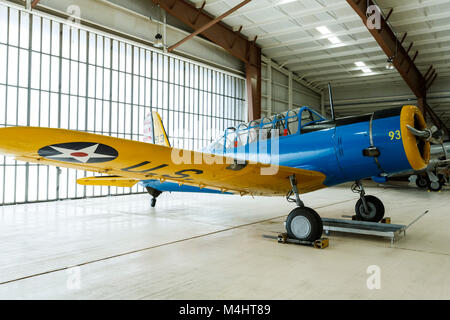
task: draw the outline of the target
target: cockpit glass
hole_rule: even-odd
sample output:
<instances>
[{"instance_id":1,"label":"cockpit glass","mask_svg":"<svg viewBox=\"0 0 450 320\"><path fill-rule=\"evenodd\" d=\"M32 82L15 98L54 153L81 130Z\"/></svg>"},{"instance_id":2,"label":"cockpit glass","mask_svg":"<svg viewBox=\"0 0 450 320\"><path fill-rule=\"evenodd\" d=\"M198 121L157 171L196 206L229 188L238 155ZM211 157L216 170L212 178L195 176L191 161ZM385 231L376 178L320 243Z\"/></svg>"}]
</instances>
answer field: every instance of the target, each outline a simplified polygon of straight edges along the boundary
<instances>
[{"instance_id":1,"label":"cockpit glass","mask_svg":"<svg viewBox=\"0 0 450 320\"><path fill-rule=\"evenodd\" d=\"M236 128L228 128L223 136L212 144L206 149L209 151L219 151L223 153L224 149L235 148L256 142L259 140L265 140L270 139L274 132L275 129L280 137L297 134L304 131L301 128L308 126L320 121L325 121L326 119L315 111L308 107L303 107L295 110L292 110L268 117L257 120L253 120L246 124L242 123Z\"/></svg>"}]
</instances>

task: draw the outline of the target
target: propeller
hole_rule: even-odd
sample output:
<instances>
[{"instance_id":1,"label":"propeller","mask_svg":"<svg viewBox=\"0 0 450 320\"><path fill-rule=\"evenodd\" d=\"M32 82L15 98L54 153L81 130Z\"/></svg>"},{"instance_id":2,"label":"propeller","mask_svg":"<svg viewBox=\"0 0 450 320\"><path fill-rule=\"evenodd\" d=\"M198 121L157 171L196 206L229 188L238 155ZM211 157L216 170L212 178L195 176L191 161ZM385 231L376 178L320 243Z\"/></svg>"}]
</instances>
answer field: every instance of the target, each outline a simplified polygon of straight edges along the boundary
<instances>
[{"instance_id":1,"label":"propeller","mask_svg":"<svg viewBox=\"0 0 450 320\"><path fill-rule=\"evenodd\" d=\"M427 128L422 130L417 129L408 125L407 126L408 130L415 136L420 139L426 141L430 142L434 144L442 144L443 142L444 134L443 130L439 130L436 126L432 126L431 128Z\"/></svg>"}]
</instances>

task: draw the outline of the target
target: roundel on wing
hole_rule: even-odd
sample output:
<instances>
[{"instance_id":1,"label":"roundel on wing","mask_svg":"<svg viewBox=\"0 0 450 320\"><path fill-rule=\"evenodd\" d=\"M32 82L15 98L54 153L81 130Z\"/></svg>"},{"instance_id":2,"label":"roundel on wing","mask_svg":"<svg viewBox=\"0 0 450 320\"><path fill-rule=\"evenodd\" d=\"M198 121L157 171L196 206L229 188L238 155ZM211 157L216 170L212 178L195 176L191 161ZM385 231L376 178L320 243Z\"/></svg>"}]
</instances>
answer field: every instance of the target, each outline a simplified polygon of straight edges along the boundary
<instances>
[{"instance_id":1,"label":"roundel on wing","mask_svg":"<svg viewBox=\"0 0 450 320\"><path fill-rule=\"evenodd\" d=\"M71 143L56 144L44 147L39 150L38 153L41 157L51 160L74 163L100 163L112 161L118 157L118 152L113 148L104 144L87 142L75 142Z\"/></svg>"}]
</instances>

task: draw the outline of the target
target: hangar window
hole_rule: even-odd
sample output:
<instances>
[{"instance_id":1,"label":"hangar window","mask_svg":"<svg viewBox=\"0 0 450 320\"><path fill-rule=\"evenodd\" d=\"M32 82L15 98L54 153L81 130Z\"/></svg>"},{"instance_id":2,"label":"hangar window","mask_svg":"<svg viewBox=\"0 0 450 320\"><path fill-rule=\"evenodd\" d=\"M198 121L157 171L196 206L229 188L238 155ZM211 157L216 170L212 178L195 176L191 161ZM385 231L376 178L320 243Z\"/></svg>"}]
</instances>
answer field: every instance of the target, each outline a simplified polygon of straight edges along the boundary
<instances>
[{"instance_id":1,"label":"hangar window","mask_svg":"<svg viewBox=\"0 0 450 320\"><path fill-rule=\"evenodd\" d=\"M160 113L173 147L189 149L199 149L207 145L216 132L224 132L225 128L247 121L247 113L244 78L219 69L174 55L167 55L160 51L105 32L82 26L78 28L55 19L26 11L9 2L0 2L0 126L34 126L70 129L135 140L143 140L145 115L154 110ZM141 192L142 188L138 185L132 188L100 187L88 187L77 185L76 180L92 174L81 171L23 163L1 156L0 161L0 204L6 204ZM223 149L223 141L217 141L216 147Z\"/></svg>"}]
</instances>

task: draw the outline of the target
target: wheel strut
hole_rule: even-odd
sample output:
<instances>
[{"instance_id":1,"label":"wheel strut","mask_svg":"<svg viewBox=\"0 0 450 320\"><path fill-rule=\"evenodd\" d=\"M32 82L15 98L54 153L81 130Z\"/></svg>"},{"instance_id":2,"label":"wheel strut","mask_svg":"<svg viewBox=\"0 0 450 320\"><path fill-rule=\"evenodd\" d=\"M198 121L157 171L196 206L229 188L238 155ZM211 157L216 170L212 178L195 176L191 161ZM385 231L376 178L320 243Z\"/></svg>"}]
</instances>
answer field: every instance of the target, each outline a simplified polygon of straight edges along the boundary
<instances>
[{"instance_id":1,"label":"wheel strut","mask_svg":"<svg viewBox=\"0 0 450 320\"><path fill-rule=\"evenodd\" d=\"M360 180L356 180L352 187L353 188L351 188L354 193L359 193L365 212L369 212L370 211L366 200L365 194L365 190Z\"/></svg>"},{"instance_id":2,"label":"wheel strut","mask_svg":"<svg viewBox=\"0 0 450 320\"><path fill-rule=\"evenodd\" d=\"M297 185L297 181L295 175L291 175L290 177L289 175L290 182L292 189L288 194L287 199L290 202L296 202L297 206L302 208L305 207L304 203L301 201L298 190ZM291 197L293 193L295 195L295 199L292 199Z\"/></svg>"},{"instance_id":3,"label":"wheel strut","mask_svg":"<svg viewBox=\"0 0 450 320\"><path fill-rule=\"evenodd\" d=\"M150 187L146 187L147 191L152 197L151 203L151 207L155 207L156 205L157 198L162 192L156 189Z\"/></svg>"}]
</instances>

